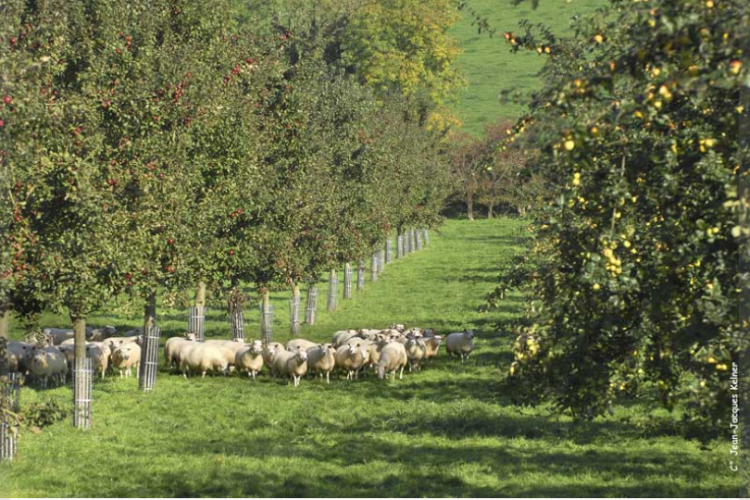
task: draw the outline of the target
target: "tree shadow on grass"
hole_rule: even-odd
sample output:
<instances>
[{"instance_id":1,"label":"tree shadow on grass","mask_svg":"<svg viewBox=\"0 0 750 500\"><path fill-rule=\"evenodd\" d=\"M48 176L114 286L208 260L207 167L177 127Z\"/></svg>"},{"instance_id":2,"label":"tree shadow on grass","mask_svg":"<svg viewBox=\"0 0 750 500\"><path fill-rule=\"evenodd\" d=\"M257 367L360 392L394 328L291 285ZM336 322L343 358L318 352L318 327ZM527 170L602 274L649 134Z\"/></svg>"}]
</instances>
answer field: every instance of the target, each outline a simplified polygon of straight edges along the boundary
<instances>
[{"instance_id":1,"label":"tree shadow on grass","mask_svg":"<svg viewBox=\"0 0 750 500\"><path fill-rule=\"evenodd\" d=\"M171 453L204 457L209 464L212 456L236 456L239 460L250 457L266 461L295 457L312 471L335 469L335 473L304 474L291 470L259 475L226 467L211 475L188 479L176 474L169 474L160 480L153 476L149 490L183 496L250 496L254 495L298 497L335 496L382 496L405 497L465 496L480 497L513 496L560 496L569 497L585 495L618 496L681 496L687 494L705 496L730 493L734 490L730 486L724 492L699 485L708 481L716 474L702 465L661 450L642 450L635 452L573 448L568 451L536 446L503 446L496 442L479 443L461 441L466 436L457 436L449 443L432 444L422 439L411 441L393 440L362 433L362 428L354 427L331 432L324 444L311 436L300 444L256 437L233 443L232 449L209 439L176 444ZM565 476L587 476L587 485L546 483L541 485L512 480L530 475ZM491 487L470 483L460 474L465 466L476 467L488 479L503 486ZM645 486L611 484L621 477L647 481ZM420 430L414 429L410 432L393 429L417 438L438 435L432 427L426 436L419 436ZM372 464L392 464L394 473L388 473ZM679 483L662 480L667 477L684 479Z\"/></svg>"}]
</instances>

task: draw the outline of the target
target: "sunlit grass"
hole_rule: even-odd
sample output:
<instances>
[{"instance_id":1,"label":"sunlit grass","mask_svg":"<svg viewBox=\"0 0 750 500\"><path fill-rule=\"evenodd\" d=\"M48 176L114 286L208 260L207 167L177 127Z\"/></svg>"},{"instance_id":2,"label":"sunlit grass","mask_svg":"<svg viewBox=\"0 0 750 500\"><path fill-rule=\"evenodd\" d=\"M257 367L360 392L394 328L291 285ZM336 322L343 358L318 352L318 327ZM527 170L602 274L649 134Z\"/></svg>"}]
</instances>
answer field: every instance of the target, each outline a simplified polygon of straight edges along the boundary
<instances>
[{"instance_id":1,"label":"sunlit grass","mask_svg":"<svg viewBox=\"0 0 750 500\"><path fill-rule=\"evenodd\" d=\"M335 330L350 327L380 327L396 321L436 328L442 333L469 327L477 329L477 350L471 361L463 365L442 355L420 373L409 375L402 381L385 382L369 377L352 383L337 377L329 386L317 380L304 380L297 389L263 375L256 383L235 376L185 380L176 374L160 373L154 394L138 393L136 381L111 378L95 385L94 428L85 433L74 430L69 419L47 428L39 435L23 431L17 463L0 466L0 494L11 496L737 496L737 477L727 467L728 443L715 442L704 452L697 443L663 433L647 424L653 415L666 418L665 412L650 413L637 404L616 407L614 417L578 425L545 409L521 409L510 405L499 383L509 365L511 336L502 325L520 313L520 297L512 295L500 311L479 313L485 294L491 290L502 265L521 249L515 237L520 221L503 220L449 221L426 249L390 265L377 283L367 282L366 290L331 313L325 311L325 289L321 290L318 323L313 327L303 326L303 337L324 340ZM69 405L73 398L69 386L47 391L24 389L23 404L55 398ZM160 320L167 336L183 332L187 321L184 311L164 311ZM287 340L287 294L273 294L277 312L276 340ZM214 310L208 324L208 335L228 337L228 323ZM91 323L137 326L139 319L96 315ZM258 337L258 313L254 307L248 315L247 336ZM45 321L66 324L66 318L49 316Z\"/></svg>"}]
</instances>

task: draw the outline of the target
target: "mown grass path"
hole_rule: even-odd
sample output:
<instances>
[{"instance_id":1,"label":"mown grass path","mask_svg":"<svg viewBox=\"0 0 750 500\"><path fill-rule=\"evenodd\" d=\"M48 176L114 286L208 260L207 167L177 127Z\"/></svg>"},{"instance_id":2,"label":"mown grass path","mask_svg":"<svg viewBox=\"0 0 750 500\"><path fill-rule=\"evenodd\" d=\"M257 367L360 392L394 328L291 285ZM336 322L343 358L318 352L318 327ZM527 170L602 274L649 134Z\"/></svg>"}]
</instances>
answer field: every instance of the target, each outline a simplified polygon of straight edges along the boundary
<instances>
[{"instance_id":1,"label":"mown grass path","mask_svg":"<svg viewBox=\"0 0 750 500\"><path fill-rule=\"evenodd\" d=\"M735 496L737 480L727 467L728 443L715 443L709 451L701 451L697 443L639 427L648 417L638 404L617 408L614 417L576 426L568 418L552 416L546 409L524 410L510 406L498 383L510 362L510 334L496 327L520 312L520 298L513 295L500 312L480 313L478 309L501 267L518 248L514 237L520 222L507 220L487 221L449 221L426 249L390 265L378 283L367 283L367 289L334 313L321 312L316 327L303 327L304 337L324 340L336 329L351 327L380 327L396 321L436 328L442 333L473 326L478 332L478 348L470 362L463 365L442 355L422 372L388 383L369 377L352 383L338 378L330 384L305 379L297 390L265 376L255 383L237 377L182 380L179 376L161 372L154 394L138 393L135 380L108 379L95 385L94 429L84 434L73 429L69 420L47 427L42 434L22 433L18 462L0 466L0 494L10 496L658 496ZM69 387L45 391L24 390L24 402L54 398L70 403ZM176 334L185 322L184 314L168 311L160 321L168 333ZM216 336L229 328L216 314L207 331ZM134 326L138 321L102 316L91 321ZM281 313L276 328L276 340L287 340ZM287 311L283 293L276 296L278 312ZM248 325L248 332L257 332L257 311Z\"/></svg>"}]
</instances>

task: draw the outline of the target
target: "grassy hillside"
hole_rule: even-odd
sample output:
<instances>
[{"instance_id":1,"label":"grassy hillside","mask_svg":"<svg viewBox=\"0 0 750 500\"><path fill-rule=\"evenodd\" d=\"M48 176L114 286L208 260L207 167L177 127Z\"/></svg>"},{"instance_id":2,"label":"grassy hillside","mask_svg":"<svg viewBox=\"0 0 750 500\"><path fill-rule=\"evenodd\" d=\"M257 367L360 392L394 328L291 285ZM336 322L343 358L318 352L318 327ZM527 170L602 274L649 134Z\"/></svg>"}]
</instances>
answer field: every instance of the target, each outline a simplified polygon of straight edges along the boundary
<instances>
[{"instance_id":1,"label":"grassy hillside","mask_svg":"<svg viewBox=\"0 0 750 500\"><path fill-rule=\"evenodd\" d=\"M323 341L335 330L348 327L376 327L396 321L436 328L443 333L471 326L478 331L477 351L466 365L449 359L442 352L433 364L401 381L381 381L369 376L351 383L337 377L329 386L317 380L306 380L296 389L264 375L255 383L235 376L185 380L176 374L160 373L154 394L138 393L136 379L109 379L95 384L94 428L86 434L73 429L69 418L36 434L23 430L17 463L0 465L0 496L573 496L734 496L736 477L726 465L727 442L716 442L703 452L697 443L671 435L669 421L663 412L650 413L637 402L616 407L613 417L579 425L546 409L522 409L511 406L499 383L511 362L510 335L502 325L520 312L521 297L512 295L499 312L479 313L485 294L492 289L499 269L520 248L516 239L520 221L501 220L449 221L426 249L388 266L382 278L332 314L322 310L316 327L304 327L303 336ZM67 387L43 391L24 389L23 405L54 398L70 406L71 390ZM186 321L184 312L166 311L159 318L168 335L181 332ZM282 317L286 312L285 296L276 295L276 340L287 340ZM227 337L228 326L216 313L208 325L210 335ZM137 319L99 315L92 322L136 326ZM247 331L258 331L257 312L253 314ZM64 323L64 317L48 317L46 322Z\"/></svg>"},{"instance_id":2,"label":"grassy hillside","mask_svg":"<svg viewBox=\"0 0 750 500\"><path fill-rule=\"evenodd\" d=\"M519 31L518 22L527 18L534 23L543 23L552 28L553 32L563 34L568 30L571 17L577 14L585 14L607 4L607 0L540 0L538 9L532 9L530 0L514 7L511 0L468 0L468 5L488 19L491 26L498 30L498 36L491 38L486 34L478 34L476 26L471 26L472 19L467 12L453 30L453 35L459 39L465 52L457 61L468 81L468 85L454 105L454 109L464 123L464 130L473 134L481 134L485 123L491 123L503 118L514 119L523 112L522 107L514 103L502 104L499 98L501 90L527 90L537 89L538 81L536 76L546 57L527 52L512 54L507 43L502 37L504 31Z\"/></svg>"}]
</instances>

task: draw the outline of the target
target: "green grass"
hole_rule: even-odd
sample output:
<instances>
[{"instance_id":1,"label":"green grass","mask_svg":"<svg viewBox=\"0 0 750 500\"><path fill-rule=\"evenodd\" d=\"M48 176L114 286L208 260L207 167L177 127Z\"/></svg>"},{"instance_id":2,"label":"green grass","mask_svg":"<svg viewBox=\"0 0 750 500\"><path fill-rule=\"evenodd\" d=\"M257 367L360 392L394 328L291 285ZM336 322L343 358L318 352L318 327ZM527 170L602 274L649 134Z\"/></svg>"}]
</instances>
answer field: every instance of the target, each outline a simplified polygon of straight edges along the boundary
<instances>
[{"instance_id":1,"label":"green grass","mask_svg":"<svg viewBox=\"0 0 750 500\"><path fill-rule=\"evenodd\" d=\"M517 23L526 18L534 23L544 23L556 34L568 34L571 16L592 12L609 2L605 0L541 0L537 9L532 9L530 0L513 7L511 0L468 0L468 4L489 21L490 25L499 32L491 39L486 33L478 34L476 26L472 26L472 17L466 12L462 13L462 20L453 28L452 33L459 41L464 50L457 63L468 81L468 87L462 91L453 108L464 124L463 130L474 135L482 134L485 124L494 123L501 119L515 120L524 112L524 106L514 103L500 103L500 91L530 91L538 88L540 84L537 75L547 57L524 51L514 54L510 52L510 47L501 34L507 31L521 32Z\"/></svg>"},{"instance_id":2,"label":"green grass","mask_svg":"<svg viewBox=\"0 0 750 500\"><path fill-rule=\"evenodd\" d=\"M330 385L305 379L297 389L263 376L255 383L237 377L182 380L181 376L161 372L154 394L138 393L136 381L111 378L95 384L94 428L88 433L74 430L69 419L47 428L40 434L22 431L18 461L0 466L0 496L480 496L736 496L738 480L728 467L728 442L716 442L703 452L698 443L677 437L653 423L667 419L663 412L649 412L636 403L616 407L613 417L579 425L544 409L521 409L510 405L498 382L510 364L510 335L502 325L520 313L521 298L513 294L500 311L478 312L501 267L519 248L514 236L521 222L506 220L449 221L426 249L388 266L382 278L331 314L321 310L316 327L303 327L304 337L324 340L336 329L351 327L379 327L396 321L436 328L442 333L472 326L478 331L477 352L466 365L449 359L443 354L422 372L388 383L370 377L351 382L337 378ZM53 398L71 404L71 389L66 387L45 391L24 388L23 405ZM186 322L184 313L168 311L160 317L166 335L179 333ZM100 316L91 322L136 326L138 319ZM209 333L226 337L228 326L215 315L209 323ZM276 340L287 339L280 313L276 328ZM287 311L284 294L274 296L279 313ZM257 312L253 311L254 324L247 331L257 332Z\"/></svg>"}]
</instances>

